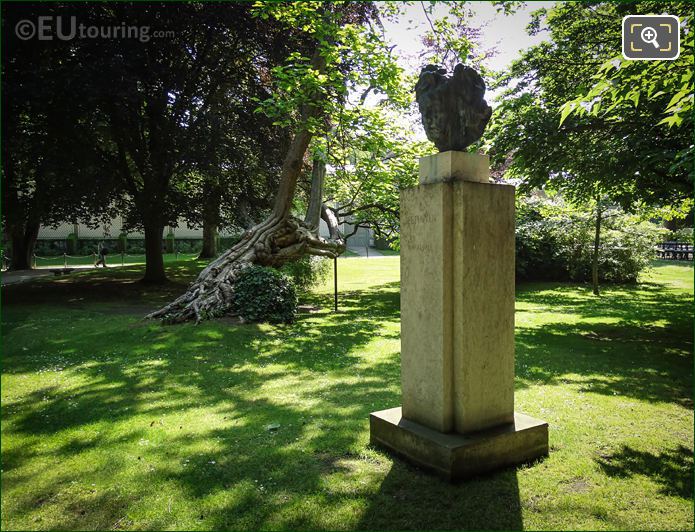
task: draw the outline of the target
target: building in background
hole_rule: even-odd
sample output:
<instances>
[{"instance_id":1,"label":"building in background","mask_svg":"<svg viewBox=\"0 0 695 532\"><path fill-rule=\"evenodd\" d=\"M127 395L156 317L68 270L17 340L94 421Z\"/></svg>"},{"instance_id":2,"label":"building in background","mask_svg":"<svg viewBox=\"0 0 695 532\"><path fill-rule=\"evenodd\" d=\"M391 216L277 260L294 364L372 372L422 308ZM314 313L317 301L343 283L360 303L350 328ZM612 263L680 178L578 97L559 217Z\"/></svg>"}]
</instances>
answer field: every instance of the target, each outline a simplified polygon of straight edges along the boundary
<instances>
[{"instance_id":1,"label":"building in background","mask_svg":"<svg viewBox=\"0 0 695 532\"><path fill-rule=\"evenodd\" d=\"M50 242L56 243L54 248L62 253L68 246L59 245L61 241L67 242L68 238L75 238L78 242L102 240L118 240L121 235L125 233L128 241L137 242L144 240L144 233L132 230L126 233L123 229L123 220L119 215L107 224L101 224L93 228L80 224L63 223L56 227L41 226L38 236L38 249L45 251L50 248L40 242L46 244ZM184 220L180 220L178 226L165 226L162 237L164 241L171 234L175 240L185 240L190 247L198 241L202 244L203 228L189 228ZM348 247L365 247L373 244L371 232L368 228L360 228L348 240ZM235 237L239 234L240 230L227 229L220 231L220 239ZM321 219L319 232L320 236L329 237L328 226ZM344 222L340 227L344 235L352 233L354 226Z\"/></svg>"}]
</instances>

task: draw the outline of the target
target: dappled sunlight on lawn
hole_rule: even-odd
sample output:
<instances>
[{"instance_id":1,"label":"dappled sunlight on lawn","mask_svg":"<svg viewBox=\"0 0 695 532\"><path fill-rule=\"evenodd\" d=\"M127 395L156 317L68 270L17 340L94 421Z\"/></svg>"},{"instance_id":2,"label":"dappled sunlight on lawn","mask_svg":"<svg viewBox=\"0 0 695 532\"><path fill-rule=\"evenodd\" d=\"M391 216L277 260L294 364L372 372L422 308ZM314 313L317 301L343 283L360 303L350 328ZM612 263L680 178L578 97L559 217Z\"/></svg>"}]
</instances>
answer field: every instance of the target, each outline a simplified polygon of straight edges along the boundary
<instances>
[{"instance_id":1,"label":"dappled sunlight on lawn","mask_svg":"<svg viewBox=\"0 0 695 532\"><path fill-rule=\"evenodd\" d=\"M692 268L656 269L642 286L606 287L602 298L595 298L584 285L524 284L517 291L517 410L550 422L551 454L546 460L452 486L369 445L368 413L400 404L400 317L398 256L377 260L353 259L339 263L339 313L332 312L332 278L301 302L316 310L301 313L292 325L241 325L227 318L200 323L168 326L141 320L145 310L173 296L202 265L169 265L179 272L174 282L159 289L133 282L141 270L87 274L74 278L70 291L49 281L3 290L4 361L2 383L3 524L5 528L62 529L126 528L177 529L412 529L627 528L630 523L656 523L678 529L692 523L691 484L686 473L692 466L692 330L690 322Z\"/></svg>"}]
</instances>

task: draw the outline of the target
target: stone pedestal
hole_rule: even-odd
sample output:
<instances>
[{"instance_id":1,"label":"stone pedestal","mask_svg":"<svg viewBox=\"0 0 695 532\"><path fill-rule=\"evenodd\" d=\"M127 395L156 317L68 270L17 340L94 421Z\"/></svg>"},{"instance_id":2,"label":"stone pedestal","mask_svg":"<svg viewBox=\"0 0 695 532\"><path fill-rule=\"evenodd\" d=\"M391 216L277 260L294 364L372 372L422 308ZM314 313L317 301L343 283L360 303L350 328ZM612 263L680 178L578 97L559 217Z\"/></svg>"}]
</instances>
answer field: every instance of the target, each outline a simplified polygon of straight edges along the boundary
<instances>
[{"instance_id":1,"label":"stone pedestal","mask_svg":"<svg viewBox=\"0 0 695 532\"><path fill-rule=\"evenodd\" d=\"M420 185L403 191L401 195L401 338L402 408L373 413L370 422L372 442L388 447L414 461L453 479L538 457L548 453L547 423L514 413L514 186L489 183L489 162L487 156L461 152L445 152L420 159Z\"/></svg>"}]
</instances>

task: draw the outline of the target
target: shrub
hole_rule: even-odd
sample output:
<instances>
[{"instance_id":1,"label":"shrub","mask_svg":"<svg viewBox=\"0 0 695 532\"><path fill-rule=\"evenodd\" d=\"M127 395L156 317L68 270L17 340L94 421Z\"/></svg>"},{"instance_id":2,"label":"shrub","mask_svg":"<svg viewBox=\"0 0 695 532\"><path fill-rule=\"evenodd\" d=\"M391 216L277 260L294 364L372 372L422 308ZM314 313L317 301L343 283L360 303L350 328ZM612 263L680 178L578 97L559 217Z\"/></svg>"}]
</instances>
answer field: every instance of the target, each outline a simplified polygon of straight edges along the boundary
<instances>
[{"instance_id":1,"label":"shrub","mask_svg":"<svg viewBox=\"0 0 695 532\"><path fill-rule=\"evenodd\" d=\"M42 257L61 256L68 251L66 241L62 239L58 240L46 240L42 239L36 241L34 252L35 255ZM11 252L9 254L11 257Z\"/></svg>"},{"instance_id":2,"label":"shrub","mask_svg":"<svg viewBox=\"0 0 695 532\"><path fill-rule=\"evenodd\" d=\"M110 254L118 253L118 241L114 239L94 238L85 239L79 239L76 254L82 256L93 254L98 252L99 246L102 242L108 250Z\"/></svg>"},{"instance_id":3,"label":"shrub","mask_svg":"<svg viewBox=\"0 0 695 532\"><path fill-rule=\"evenodd\" d=\"M515 244L516 266L516 275L518 279L539 280L561 280L569 278L569 262L566 257L571 251L566 248L565 244L559 236L562 232L560 221L544 219L537 210L529 209L517 209Z\"/></svg>"},{"instance_id":4,"label":"shrub","mask_svg":"<svg viewBox=\"0 0 695 532\"><path fill-rule=\"evenodd\" d=\"M683 228L671 231L666 237L668 241L687 243L693 243L694 235L694 231L692 227Z\"/></svg>"},{"instance_id":5,"label":"shrub","mask_svg":"<svg viewBox=\"0 0 695 532\"><path fill-rule=\"evenodd\" d=\"M144 239L140 238L128 238L127 243L126 254L135 255L145 254Z\"/></svg>"},{"instance_id":6,"label":"shrub","mask_svg":"<svg viewBox=\"0 0 695 532\"><path fill-rule=\"evenodd\" d=\"M585 211L574 209L557 200L553 201L535 198L526 198L517 205L516 236L516 275L518 280L591 281L594 238L594 215L590 210ZM615 208L610 208L602 223L598 268L600 281L616 283L636 282L639 274L654 257L654 245L662 240L667 231L653 223L642 221Z\"/></svg>"},{"instance_id":7,"label":"shrub","mask_svg":"<svg viewBox=\"0 0 695 532\"><path fill-rule=\"evenodd\" d=\"M297 310L297 298L294 286L288 277L276 269L258 266L252 266L243 270L235 284L235 291L232 307L233 311L247 321L279 323L280 322L289 323L294 320Z\"/></svg>"},{"instance_id":8,"label":"shrub","mask_svg":"<svg viewBox=\"0 0 695 532\"><path fill-rule=\"evenodd\" d=\"M175 243L175 250L181 253L187 254L192 253L199 253L202 248L202 239L177 239Z\"/></svg>"},{"instance_id":9,"label":"shrub","mask_svg":"<svg viewBox=\"0 0 695 532\"><path fill-rule=\"evenodd\" d=\"M329 273L331 265L329 260L320 257L312 256L305 256L298 260L283 265L279 270L291 278L296 289L301 293L306 293L314 286L324 281Z\"/></svg>"}]
</instances>

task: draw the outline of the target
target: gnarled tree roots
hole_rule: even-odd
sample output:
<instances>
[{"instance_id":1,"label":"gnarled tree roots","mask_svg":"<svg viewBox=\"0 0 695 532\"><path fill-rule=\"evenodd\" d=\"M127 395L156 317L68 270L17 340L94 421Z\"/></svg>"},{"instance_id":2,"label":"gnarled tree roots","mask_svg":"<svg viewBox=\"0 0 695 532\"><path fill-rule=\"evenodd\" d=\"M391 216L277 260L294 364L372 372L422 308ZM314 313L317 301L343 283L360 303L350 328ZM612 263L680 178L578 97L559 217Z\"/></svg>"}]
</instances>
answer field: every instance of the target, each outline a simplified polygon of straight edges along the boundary
<instances>
[{"instance_id":1,"label":"gnarled tree roots","mask_svg":"<svg viewBox=\"0 0 695 532\"><path fill-rule=\"evenodd\" d=\"M167 323L178 323L193 320L197 323L204 319L231 313L235 282L238 278L241 271L254 264L268 266L279 266L307 255L314 255L333 258L338 256L344 252L346 244L340 235L333 231L330 240L318 236L316 227L292 217L277 218L272 217L244 233L239 242L207 266L189 287L186 292L171 303L160 309L147 315L145 319L161 319Z\"/></svg>"}]
</instances>

